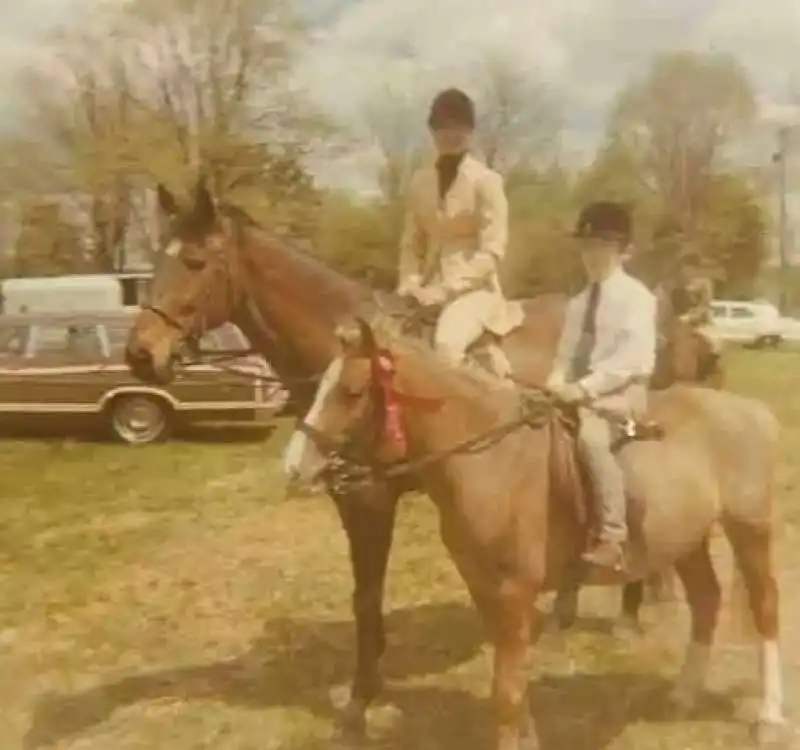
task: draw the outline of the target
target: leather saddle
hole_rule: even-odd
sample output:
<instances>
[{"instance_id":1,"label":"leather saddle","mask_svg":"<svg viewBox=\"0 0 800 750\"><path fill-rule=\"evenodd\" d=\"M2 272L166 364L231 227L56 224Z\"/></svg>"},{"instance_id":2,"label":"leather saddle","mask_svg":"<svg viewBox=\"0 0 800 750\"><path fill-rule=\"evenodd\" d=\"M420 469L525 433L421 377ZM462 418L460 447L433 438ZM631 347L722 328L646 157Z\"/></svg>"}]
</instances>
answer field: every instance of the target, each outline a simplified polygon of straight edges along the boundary
<instances>
[{"instance_id":1,"label":"leather saddle","mask_svg":"<svg viewBox=\"0 0 800 750\"><path fill-rule=\"evenodd\" d=\"M391 295L391 298L385 296L381 298L381 309L398 323L403 334L423 341L433 347L436 326L444 306L440 304L427 306L422 305L412 298ZM490 352L490 345L499 344L500 338L487 331L468 349L467 358L483 369L493 370Z\"/></svg>"},{"instance_id":2,"label":"leather saddle","mask_svg":"<svg viewBox=\"0 0 800 750\"><path fill-rule=\"evenodd\" d=\"M405 309L400 315L401 328L404 334L421 339L432 345L434 333L438 319L443 309L443 305L436 305L424 306L411 300L404 299Z\"/></svg>"}]
</instances>

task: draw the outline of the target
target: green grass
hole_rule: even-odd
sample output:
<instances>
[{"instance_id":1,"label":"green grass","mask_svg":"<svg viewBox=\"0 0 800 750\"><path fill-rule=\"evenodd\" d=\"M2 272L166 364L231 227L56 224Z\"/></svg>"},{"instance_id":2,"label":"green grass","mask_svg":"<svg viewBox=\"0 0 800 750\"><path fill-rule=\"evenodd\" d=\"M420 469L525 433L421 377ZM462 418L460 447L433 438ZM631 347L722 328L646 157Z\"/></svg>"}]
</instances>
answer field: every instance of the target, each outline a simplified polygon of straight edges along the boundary
<instances>
[{"instance_id":1,"label":"green grass","mask_svg":"<svg viewBox=\"0 0 800 750\"><path fill-rule=\"evenodd\" d=\"M138 449L79 442L4 441L0 455L0 749L123 750L139 748L240 750L274 748L325 748L352 664L354 649L346 543L332 503L324 498L285 500L277 456L287 437L287 423L269 438L217 443L196 440ZM682 604L648 609L648 634L642 641L621 646L597 628L584 628L567 638L543 637L532 675L533 702L545 750L745 747L746 727L734 717L729 688L752 680L755 665L723 631L711 684L720 693L694 722L675 722L658 715L658 695L678 665L687 621ZM410 498L401 509L387 595L390 646L384 663L388 699L370 715L371 732L379 746L416 750L489 748L488 663L476 620L461 584L438 539L435 514L427 502ZM800 647L793 596L798 584L797 503L800 397L795 393L800 353L735 351L729 353L730 387L768 400L784 422L784 459L779 472L787 691L790 709L796 711L795 689L800 687L792 659ZM617 592L586 591L581 610L588 617L616 612Z\"/></svg>"}]
</instances>

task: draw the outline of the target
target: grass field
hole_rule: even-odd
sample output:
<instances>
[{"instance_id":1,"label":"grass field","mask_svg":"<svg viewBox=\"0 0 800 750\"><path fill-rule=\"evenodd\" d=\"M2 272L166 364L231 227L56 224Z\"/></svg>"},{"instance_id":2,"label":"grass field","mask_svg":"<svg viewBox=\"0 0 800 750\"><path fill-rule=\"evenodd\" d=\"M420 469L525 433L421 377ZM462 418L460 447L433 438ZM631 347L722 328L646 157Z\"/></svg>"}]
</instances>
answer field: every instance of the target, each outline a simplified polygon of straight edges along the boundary
<instances>
[{"instance_id":1,"label":"grass field","mask_svg":"<svg viewBox=\"0 0 800 750\"><path fill-rule=\"evenodd\" d=\"M240 432L236 441L213 443L206 434L164 446L135 449L93 443L8 441L0 449L0 750L133 750L325 748L354 654L346 542L331 502L323 498L285 501L277 455L287 437L287 423L270 436ZM569 637L544 636L532 682L533 702L545 750L745 748L748 729L737 712L741 690L753 686L755 656L723 626L712 674L713 696L695 721L676 722L658 712L658 696L678 666L687 624L682 603L648 608L646 637L627 645L616 642L598 626L597 616L616 612L618 593L596 590L583 594L581 627ZM388 586L389 646L384 665L388 695L369 717L377 747L476 750L489 747L488 666L476 619L459 580L438 542L435 514L427 501L411 498L402 506ZM784 457L779 474L780 550L788 710L796 717L800 687L799 527L800 399L796 385L800 354L789 352L731 353L730 387L767 399L784 421ZM719 557L727 571L727 549Z\"/></svg>"}]
</instances>

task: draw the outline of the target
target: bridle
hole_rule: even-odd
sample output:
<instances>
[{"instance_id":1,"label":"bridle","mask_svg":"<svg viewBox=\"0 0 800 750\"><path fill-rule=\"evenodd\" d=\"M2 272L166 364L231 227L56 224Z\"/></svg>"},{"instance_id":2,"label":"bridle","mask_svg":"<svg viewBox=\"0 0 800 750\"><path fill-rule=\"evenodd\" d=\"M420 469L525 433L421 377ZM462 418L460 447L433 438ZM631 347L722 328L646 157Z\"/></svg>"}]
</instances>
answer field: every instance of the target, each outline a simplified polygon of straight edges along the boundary
<instances>
[{"instance_id":1,"label":"bridle","mask_svg":"<svg viewBox=\"0 0 800 750\"><path fill-rule=\"evenodd\" d=\"M386 482L412 474L455 455L476 454L488 449L523 427L542 428L553 413L554 400L543 391L533 390L521 395L519 417L457 442L448 448L420 456L410 456L407 436L403 425L402 410L409 409L437 412L446 404L446 398L413 395L397 389L393 383L396 372L394 357L388 349L379 349L370 357L371 375L369 389L370 407L337 438L333 438L301 420L295 428L309 437L323 457L324 467L319 477L332 494L341 495L363 486ZM375 446L388 441L399 457L386 460L375 457Z\"/></svg>"},{"instance_id":2,"label":"bridle","mask_svg":"<svg viewBox=\"0 0 800 750\"><path fill-rule=\"evenodd\" d=\"M179 334L180 342L177 354L178 360L181 364L189 364L198 360L201 354L200 341L209 329L207 312L215 301L214 295L219 291L218 286L211 279L204 287L194 313L187 324L167 311L163 305L152 300L142 305L142 309L151 312ZM227 295L228 308L231 313L237 309L244 298L253 306L249 296L239 282L243 282L244 274L237 273L236 249L238 245L234 242L234 251L226 247L226 241L230 240L229 234L224 230L208 236L203 244L209 254L209 263L215 263L214 268L203 270L213 276L222 275L225 280L224 288ZM259 326L264 319L259 314L256 319ZM182 262L179 258L175 258L175 262Z\"/></svg>"}]
</instances>

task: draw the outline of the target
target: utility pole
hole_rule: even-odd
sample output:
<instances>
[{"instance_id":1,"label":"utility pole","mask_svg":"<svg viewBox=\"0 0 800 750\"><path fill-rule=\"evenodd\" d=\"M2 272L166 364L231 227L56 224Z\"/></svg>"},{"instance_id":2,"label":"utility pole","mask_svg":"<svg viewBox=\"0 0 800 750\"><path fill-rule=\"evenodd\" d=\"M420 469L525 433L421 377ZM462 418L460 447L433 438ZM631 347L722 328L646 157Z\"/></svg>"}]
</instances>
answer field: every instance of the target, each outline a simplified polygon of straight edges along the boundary
<instances>
[{"instance_id":1,"label":"utility pole","mask_svg":"<svg viewBox=\"0 0 800 750\"><path fill-rule=\"evenodd\" d=\"M781 126L778 131L778 147L772 159L778 170L778 238L779 266L779 311L785 315L788 311L788 293L789 273L788 250L787 180L787 160L789 145L789 134L790 130L788 126Z\"/></svg>"}]
</instances>

